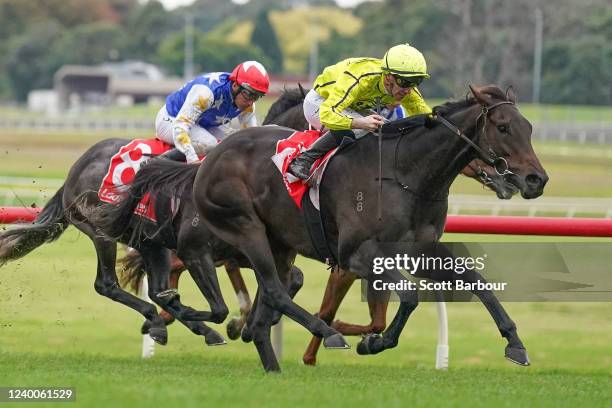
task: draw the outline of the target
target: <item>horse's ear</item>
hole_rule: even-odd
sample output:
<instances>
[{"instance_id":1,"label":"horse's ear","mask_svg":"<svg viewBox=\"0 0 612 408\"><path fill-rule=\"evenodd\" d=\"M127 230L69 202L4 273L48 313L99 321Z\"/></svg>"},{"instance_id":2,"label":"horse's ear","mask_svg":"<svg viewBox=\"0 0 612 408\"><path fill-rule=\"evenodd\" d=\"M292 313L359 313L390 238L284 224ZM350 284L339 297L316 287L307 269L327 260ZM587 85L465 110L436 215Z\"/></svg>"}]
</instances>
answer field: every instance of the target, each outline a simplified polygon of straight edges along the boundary
<instances>
[{"instance_id":1,"label":"horse's ear","mask_svg":"<svg viewBox=\"0 0 612 408\"><path fill-rule=\"evenodd\" d=\"M484 106L488 106L492 104L492 100L491 96L483 92L483 88L486 88L484 87L478 87L472 84L469 84L469 87L475 99L477 100L480 105Z\"/></svg>"},{"instance_id":2,"label":"horse's ear","mask_svg":"<svg viewBox=\"0 0 612 408\"><path fill-rule=\"evenodd\" d=\"M301 93L304 98L305 98L306 94L305 90L304 89L301 84L301 83L298 82L298 86Z\"/></svg>"},{"instance_id":3,"label":"horse's ear","mask_svg":"<svg viewBox=\"0 0 612 408\"><path fill-rule=\"evenodd\" d=\"M512 85L511 85L507 88L506 92L506 96L507 100L515 104L516 104L516 95L514 91L514 89Z\"/></svg>"}]
</instances>

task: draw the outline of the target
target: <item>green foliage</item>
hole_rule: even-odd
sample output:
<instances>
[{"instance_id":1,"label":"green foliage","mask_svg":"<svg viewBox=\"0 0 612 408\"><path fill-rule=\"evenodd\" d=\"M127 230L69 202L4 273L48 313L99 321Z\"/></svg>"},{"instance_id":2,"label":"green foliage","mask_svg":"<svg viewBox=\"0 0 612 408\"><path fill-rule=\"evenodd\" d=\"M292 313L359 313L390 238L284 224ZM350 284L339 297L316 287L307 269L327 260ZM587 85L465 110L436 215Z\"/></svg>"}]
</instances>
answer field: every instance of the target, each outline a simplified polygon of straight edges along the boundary
<instances>
[{"instance_id":1,"label":"green foliage","mask_svg":"<svg viewBox=\"0 0 612 408\"><path fill-rule=\"evenodd\" d=\"M127 57L130 59L142 59L152 61L157 61L156 51L158 46L163 40L169 34L182 28L183 20L180 16L166 12L161 3L156 0L150 0L140 7L133 9L126 19L126 28L129 33L127 40Z\"/></svg>"},{"instance_id":2,"label":"green foliage","mask_svg":"<svg viewBox=\"0 0 612 408\"><path fill-rule=\"evenodd\" d=\"M194 37L194 59L196 72L201 72L230 71L238 64L246 60L258 60L265 66L269 66L269 60L258 47L232 44L228 44L222 40L207 37L205 34L196 30ZM176 33L165 39L160 45L158 53L160 62L168 71L175 75L181 76L183 74L184 54L184 45L185 41L183 33Z\"/></svg>"},{"instance_id":3,"label":"green foliage","mask_svg":"<svg viewBox=\"0 0 612 408\"><path fill-rule=\"evenodd\" d=\"M211 33L208 40L200 39L196 49L197 62L202 70L230 69L235 64L248 58L259 59L273 72L306 73L312 36L316 36L320 49L319 68L350 56L381 57L390 46L407 41L424 52L431 77L422 87L425 97L446 97L465 94L468 83L495 83L503 87L513 85L522 101L529 98L532 90L534 42L534 14L537 7L543 11L544 30L541 98L543 102L570 104L612 104L612 11L607 0L554 0L516 0L511 2L499 0L388 0L361 3L353 12L333 8L331 0L291 1L261 0L238 4L230 1L198 0L190 6L167 12L157 0L0 0L0 79L0 98L23 101L30 89L50 86L54 70L65 63L94 63L115 59L140 59L163 64L175 74L182 74L183 56L184 14L189 13L194 19L196 29L203 33ZM311 21L318 21L317 33L310 32ZM298 4L311 6L330 5L324 11L319 7L294 7Z\"/></svg>"},{"instance_id":4,"label":"green foliage","mask_svg":"<svg viewBox=\"0 0 612 408\"><path fill-rule=\"evenodd\" d=\"M101 22L89 24L80 25L64 33L63 37L52 46L53 58L58 66L66 64L73 64L94 65L113 60L129 59L129 55L125 52L127 41L127 33L118 26L108 23Z\"/></svg>"},{"instance_id":5,"label":"green foliage","mask_svg":"<svg viewBox=\"0 0 612 408\"><path fill-rule=\"evenodd\" d=\"M49 88L52 84L52 75L59 67L53 58L53 53L49 45L61 38L61 28L57 23L50 22L33 28L27 32L14 38L9 42L5 61L6 75L9 80L13 96L19 101L25 101L28 93L31 89L42 88Z\"/></svg>"},{"instance_id":6,"label":"green foliage","mask_svg":"<svg viewBox=\"0 0 612 408\"><path fill-rule=\"evenodd\" d=\"M271 72L281 72L283 68L283 55L279 45L276 33L269 19L269 12L265 10L260 11L255 20L255 24L250 41L253 45L259 47L269 59L270 63L266 68Z\"/></svg>"},{"instance_id":7,"label":"green foliage","mask_svg":"<svg viewBox=\"0 0 612 408\"><path fill-rule=\"evenodd\" d=\"M319 45L319 50L318 63L319 67L325 67L336 64L339 61L348 58L358 56L354 54L354 47L353 43L354 39L348 36L344 36L332 28L329 40ZM322 72L322 69L318 70Z\"/></svg>"},{"instance_id":8,"label":"green foliage","mask_svg":"<svg viewBox=\"0 0 612 408\"><path fill-rule=\"evenodd\" d=\"M208 0L196 0L192 5L177 11L181 13L188 13L194 17L195 25L197 29L203 32L206 32L212 29L218 24L228 18L235 17L240 6L230 1Z\"/></svg>"},{"instance_id":9,"label":"green foliage","mask_svg":"<svg viewBox=\"0 0 612 408\"><path fill-rule=\"evenodd\" d=\"M566 36L561 36L546 43L543 60L543 68L542 101L549 103L570 103L600 105L612 105L612 44L612 9L608 7L585 21L584 26L587 32L577 38L570 39Z\"/></svg>"}]
</instances>

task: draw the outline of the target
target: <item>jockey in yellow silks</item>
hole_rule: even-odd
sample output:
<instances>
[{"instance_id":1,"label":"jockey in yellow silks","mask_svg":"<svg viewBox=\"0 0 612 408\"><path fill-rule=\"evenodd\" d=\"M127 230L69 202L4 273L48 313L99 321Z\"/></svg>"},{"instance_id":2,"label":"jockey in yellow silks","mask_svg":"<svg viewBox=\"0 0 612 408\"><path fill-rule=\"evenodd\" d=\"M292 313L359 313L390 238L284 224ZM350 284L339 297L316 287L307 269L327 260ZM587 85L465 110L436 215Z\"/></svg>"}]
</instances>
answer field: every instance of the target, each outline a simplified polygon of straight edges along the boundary
<instances>
[{"instance_id":1,"label":"jockey in yellow silks","mask_svg":"<svg viewBox=\"0 0 612 408\"><path fill-rule=\"evenodd\" d=\"M304 114L311 127L318 129L326 128L331 130L319 138L310 148L295 159L288 170L297 177L307 179L313 163L328 151L338 146L345 136L357 138L376 130L385 122L382 114L375 113L365 116L361 113L380 107L393 107L400 104L408 116L430 113L431 109L424 100L417 87L423 80L428 78L426 62L421 52L406 43L390 48L382 59L370 58L349 58L327 67L323 71L315 80L313 87L306 97L304 103Z\"/></svg>"}]
</instances>

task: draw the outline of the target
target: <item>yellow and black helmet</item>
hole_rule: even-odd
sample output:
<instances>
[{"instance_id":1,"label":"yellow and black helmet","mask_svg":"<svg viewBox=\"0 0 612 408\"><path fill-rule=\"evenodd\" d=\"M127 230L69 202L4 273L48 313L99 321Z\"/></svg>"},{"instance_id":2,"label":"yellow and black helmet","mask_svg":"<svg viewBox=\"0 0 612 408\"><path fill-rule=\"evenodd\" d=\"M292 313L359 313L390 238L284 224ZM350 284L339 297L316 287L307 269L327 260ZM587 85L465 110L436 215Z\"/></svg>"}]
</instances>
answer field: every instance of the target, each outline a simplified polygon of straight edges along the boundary
<instances>
[{"instance_id":1,"label":"yellow and black helmet","mask_svg":"<svg viewBox=\"0 0 612 408\"><path fill-rule=\"evenodd\" d=\"M430 78L427 72L427 67L425 59L421 52L408 44L401 44L390 48L385 54L382 61L382 71L403 77L420 77L424 79Z\"/></svg>"}]
</instances>

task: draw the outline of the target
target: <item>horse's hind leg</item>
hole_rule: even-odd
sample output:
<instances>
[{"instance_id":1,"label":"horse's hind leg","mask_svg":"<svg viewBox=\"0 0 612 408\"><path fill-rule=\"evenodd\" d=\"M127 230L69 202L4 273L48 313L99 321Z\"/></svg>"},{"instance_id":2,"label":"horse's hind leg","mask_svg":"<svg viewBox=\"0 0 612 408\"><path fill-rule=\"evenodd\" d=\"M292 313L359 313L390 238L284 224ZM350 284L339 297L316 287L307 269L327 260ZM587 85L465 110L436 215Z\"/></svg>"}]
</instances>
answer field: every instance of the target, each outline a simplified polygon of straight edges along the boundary
<instances>
[{"instance_id":1,"label":"horse's hind leg","mask_svg":"<svg viewBox=\"0 0 612 408\"><path fill-rule=\"evenodd\" d=\"M171 262L169 280L169 288L178 290L178 285L181 273L186 269L184 265L180 259L173 253ZM173 323L175 319L172 315L164 310L159 313L162 318L163 318L167 326Z\"/></svg>"},{"instance_id":2,"label":"horse's hind leg","mask_svg":"<svg viewBox=\"0 0 612 408\"><path fill-rule=\"evenodd\" d=\"M363 335L371 333L379 334L383 332L386 327L386 313L388 302L377 299L368 300L369 313L371 320L370 324L366 325L359 325L343 322L344 321L337 320L332 323L332 327L336 329L344 335L354 336Z\"/></svg>"},{"instance_id":3,"label":"horse's hind leg","mask_svg":"<svg viewBox=\"0 0 612 408\"><path fill-rule=\"evenodd\" d=\"M236 246L247 256L254 268L260 289L261 301L289 317L307 329L313 334L325 338L325 347L336 348L348 348L348 345L339 333L295 303L288 294L286 289L280 281L277 266L274 260L283 267L290 268L291 264L285 259L288 254L282 251L275 257L272 252L263 224L247 228L251 231L245 231L242 235L250 238L244 242Z\"/></svg>"},{"instance_id":4,"label":"horse's hind leg","mask_svg":"<svg viewBox=\"0 0 612 408\"><path fill-rule=\"evenodd\" d=\"M255 306L252 311L254 315L253 322L249 326L252 337L265 371L270 372L280 372L280 368L270 340L271 326L274 310L262 300L262 296L256 296L256 301Z\"/></svg>"},{"instance_id":5,"label":"horse's hind leg","mask_svg":"<svg viewBox=\"0 0 612 408\"><path fill-rule=\"evenodd\" d=\"M226 318L229 312L221 292L215 267L210 253L201 250L195 251L181 252L180 256L183 260L192 278L205 298L209 303L211 310L210 312L198 312L198 315L205 317L205 321L210 321L216 323L222 323ZM225 339L215 331L213 331L205 335L207 345L222 345L226 344Z\"/></svg>"},{"instance_id":6,"label":"horse's hind leg","mask_svg":"<svg viewBox=\"0 0 612 408\"><path fill-rule=\"evenodd\" d=\"M356 277L356 276L343 273L338 269L330 274L318 315L318 316L329 325L332 321L341 303ZM313 336L303 356L303 362L307 365L316 365L316 355L321 343L321 338Z\"/></svg>"},{"instance_id":7,"label":"horse's hind leg","mask_svg":"<svg viewBox=\"0 0 612 408\"><path fill-rule=\"evenodd\" d=\"M229 260L224 265L229 278L239 303L240 316L235 316L231 318L226 327L227 332L229 339L236 340L240 335L242 330L245 325L248 316L252 308L252 303L245 283L240 271L240 269L236 262Z\"/></svg>"},{"instance_id":8,"label":"horse's hind leg","mask_svg":"<svg viewBox=\"0 0 612 408\"><path fill-rule=\"evenodd\" d=\"M294 265L291 269L286 284L287 291L292 300L302 287L303 285L303 274L301 270ZM252 341L252 336L250 330L257 305L257 299L258 289L254 305L246 319L245 324L241 332L242 339L244 342L248 342ZM278 323L282 316L282 312L274 311L271 325L274 325Z\"/></svg>"},{"instance_id":9,"label":"horse's hind leg","mask_svg":"<svg viewBox=\"0 0 612 408\"><path fill-rule=\"evenodd\" d=\"M255 270L259 286L259 302L266 305L264 312L258 313L253 321L253 327L257 329L257 333L252 330L253 340L257 340L256 345L264 366L274 358L269 336L269 326L272 322L273 316L267 312L269 308L278 310L306 328L313 334L325 338L324 345L329 348L349 348L348 344L340 334L322 321L294 303L279 279L278 267L290 269L292 262L288 262L290 253L280 249L274 257L265 232L265 228L262 224L260 228L253 228L244 235L251 237L246 244L237 246L249 259ZM263 318L271 320L262 322ZM287 273L282 271L280 275ZM272 356L268 355L272 351Z\"/></svg>"},{"instance_id":10,"label":"horse's hind leg","mask_svg":"<svg viewBox=\"0 0 612 408\"><path fill-rule=\"evenodd\" d=\"M115 267L117 244L113 241L108 241L103 238L98 236L89 226L79 224L79 228L88 234L93 242L97 253L98 261L97 273L94 286L97 293L101 295L123 304L141 313L151 324L149 331L151 338L158 343L163 345L167 343L167 332L164 321L158 314L155 306L127 292L120 287L116 274Z\"/></svg>"},{"instance_id":11,"label":"horse's hind leg","mask_svg":"<svg viewBox=\"0 0 612 408\"><path fill-rule=\"evenodd\" d=\"M356 278L355 274L340 269L330 274L326 289L318 316L328 323L331 323L331 327L337 330L344 335L363 335L371 333L377 334L382 333L386 326L386 313L388 302L383 300L368 299L369 313L371 320L370 324L366 325L357 325L338 320L332 322L336 314L339 307ZM316 356L322 339L313 336L303 356L303 362L307 365L316 365Z\"/></svg>"},{"instance_id":12,"label":"horse's hind leg","mask_svg":"<svg viewBox=\"0 0 612 408\"><path fill-rule=\"evenodd\" d=\"M173 260L171 264L171 270L169 278L169 289L174 289L178 290L178 284L181 273L185 270L183 263L173 254ZM171 324L175 321L175 317L166 311L162 309L159 313L160 316L164 321L167 326ZM151 326L151 321L145 320L141 328L141 334L148 334ZM139 258L141 256L136 250L130 251L138 254ZM179 268L175 268L176 264L178 264Z\"/></svg>"},{"instance_id":13,"label":"horse's hind leg","mask_svg":"<svg viewBox=\"0 0 612 408\"><path fill-rule=\"evenodd\" d=\"M221 335L198 320L202 317L209 317L208 312L198 312L189 307L182 304L178 292L174 289L168 289L168 277L170 265L170 251L163 248L146 246L139 249L140 250L148 272L147 276L149 283L149 297L157 304L172 315L192 331L195 335L201 335L205 337L206 344L211 345L225 344L225 341Z\"/></svg>"}]
</instances>

